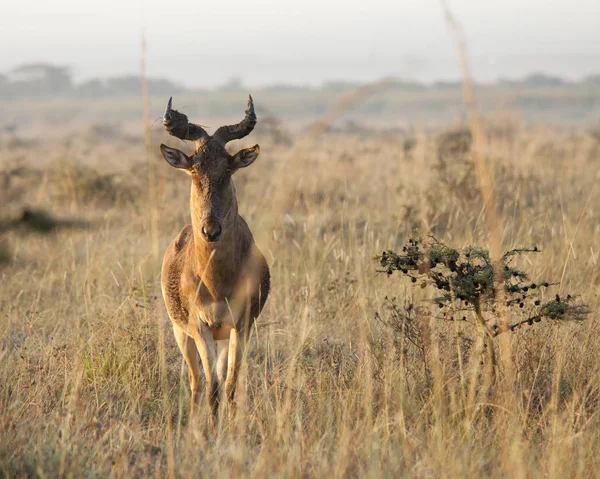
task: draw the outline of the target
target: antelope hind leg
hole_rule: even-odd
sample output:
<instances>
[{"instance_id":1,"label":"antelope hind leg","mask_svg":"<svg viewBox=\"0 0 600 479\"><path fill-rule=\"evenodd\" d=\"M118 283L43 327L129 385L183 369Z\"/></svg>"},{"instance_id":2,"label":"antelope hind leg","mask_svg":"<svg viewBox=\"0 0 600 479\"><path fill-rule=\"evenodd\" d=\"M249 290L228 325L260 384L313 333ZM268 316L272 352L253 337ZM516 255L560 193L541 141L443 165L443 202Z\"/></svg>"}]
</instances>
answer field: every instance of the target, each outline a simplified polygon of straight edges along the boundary
<instances>
[{"instance_id":1,"label":"antelope hind leg","mask_svg":"<svg viewBox=\"0 0 600 479\"><path fill-rule=\"evenodd\" d=\"M228 362L229 340L216 340L217 348L217 364L216 368L217 376L220 386L224 384L226 380L228 367Z\"/></svg>"}]
</instances>

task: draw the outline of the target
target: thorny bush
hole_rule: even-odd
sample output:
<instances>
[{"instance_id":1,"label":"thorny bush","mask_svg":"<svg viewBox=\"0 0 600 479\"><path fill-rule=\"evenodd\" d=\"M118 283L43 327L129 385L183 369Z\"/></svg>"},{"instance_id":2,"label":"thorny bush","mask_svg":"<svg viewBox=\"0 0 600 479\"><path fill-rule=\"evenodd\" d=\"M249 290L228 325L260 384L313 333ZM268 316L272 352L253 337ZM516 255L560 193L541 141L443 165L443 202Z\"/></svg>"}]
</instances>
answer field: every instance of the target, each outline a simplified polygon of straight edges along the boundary
<instances>
[{"instance_id":1,"label":"thorny bush","mask_svg":"<svg viewBox=\"0 0 600 479\"><path fill-rule=\"evenodd\" d=\"M398 272L409 278L414 286L422 288L435 288L439 293L432 300L436 308L429 308L429 317L435 317L446 322L462 321L474 324L490 349L492 363L495 365L493 338L505 332L512 332L526 325L532 325L543 320L560 321L581 321L587 318L590 312L589 307L571 294L562 295L550 293L550 289L558 284L542 280L532 281L525 272L511 263L516 257L529 253L541 253L538 248L515 248L504 253L500 259L500 268L495 268L487 249L479 246L468 246L462 249L456 249L448 246L433 237L426 239L410 239L402 248L401 254L388 249L376 257L381 267L378 271L389 275ZM405 314L399 314L397 302L387 300L392 317L403 318ZM496 280L494 271L502 271L502 276ZM504 324L501 320L501 313L508 319ZM404 328L399 328L404 333L410 333Z\"/></svg>"}]
</instances>

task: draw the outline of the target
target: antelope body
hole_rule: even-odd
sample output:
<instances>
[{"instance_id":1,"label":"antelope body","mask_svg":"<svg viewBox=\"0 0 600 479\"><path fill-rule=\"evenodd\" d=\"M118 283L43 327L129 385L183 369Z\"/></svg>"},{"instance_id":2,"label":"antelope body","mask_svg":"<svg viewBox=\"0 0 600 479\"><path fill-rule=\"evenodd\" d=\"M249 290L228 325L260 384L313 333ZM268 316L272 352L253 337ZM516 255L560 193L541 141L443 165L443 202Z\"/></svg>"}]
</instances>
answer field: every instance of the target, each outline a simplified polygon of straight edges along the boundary
<instances>
[{"instance_id":1,"label":"antelope body","mask_svg":"<svg viewBox=\"0 0 600 479\"><path fill-rule=\"evenodd\" d=\"M251 132L257 121L251 96L245 118L239 124L221 127L211 136L200 126L189 122L187 116L171 108L172 98L168 103L163 119L167 132L178 138L195 142L195 154L189 156L177 149L161 144L160 148L163 156L169 164L188 173L192 179L190 203L191 224L184 227L165 252L162 268L161 285L164 299L178 345L187 364L192 395L192 408L198 403L201 371L202 364L206 381L206 392L213 414L217 414L222 386L229 401L233 400L237 375L243 347L253 323L260 313L269 294L270 274L265 259L255 244L249 226L238 213L236 192L231 176L236 171L251 164L259 154L259 145L241 150L232 157L225 148L227 141L242 138Z\"/></svg>"}]
</instances>

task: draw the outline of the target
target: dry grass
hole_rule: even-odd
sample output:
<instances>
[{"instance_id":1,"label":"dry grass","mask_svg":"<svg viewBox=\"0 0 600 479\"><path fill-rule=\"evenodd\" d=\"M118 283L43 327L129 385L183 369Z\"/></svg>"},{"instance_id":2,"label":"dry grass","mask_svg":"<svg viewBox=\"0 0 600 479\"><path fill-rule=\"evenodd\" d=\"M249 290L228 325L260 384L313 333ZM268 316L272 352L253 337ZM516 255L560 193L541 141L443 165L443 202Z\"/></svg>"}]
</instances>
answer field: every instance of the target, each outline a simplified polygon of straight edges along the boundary
<instances>
[{"instance_id":1,"label":"dry grass","mask_svg":"<svg viewBox=\"0 0 600 479\"><path fill-rule=\"evenodd\" d=\"M587 300L595 312L585 324L539 324L510 335L510 353L515 370L492 388L480 380L480 347L470 325L430 320L427 290L413 290L408 282L376 274L373 255L402 244L418 228L458 247L469 244L488 245L482 199L464 150L440 147L441 135L422 131L407 143L403 138L324 135L315 140L297 139L293 148L260 140L262 155L252 167L236 174L240 207L271 266L273 290L251 340L241 381L237 415L211 431L206 427L207 407L195 422L188 419L189 395L185 371L159 293L159 260L154 258L146 151L142 143L120 142L19 145L1 147L3 217L18 217L23 206L40 207L63 219L85 220L87 228L55 229L47 235L16 229L0 233L0 475L9 476L190 476L321 477L410 475L419 477L504 476L594 476L600 471L600 383L599 352L600 231L599 142L586 134L487 123L486 152L493 169L502 248L535 245L544 250L525 268L533 274L555 279ZM188 219L189 179L156 157L159 250L163 250ZM416 306L410 314L416 340L411 342L374 316L387 316L385 295Z\"/></svg>"}]
</instances>

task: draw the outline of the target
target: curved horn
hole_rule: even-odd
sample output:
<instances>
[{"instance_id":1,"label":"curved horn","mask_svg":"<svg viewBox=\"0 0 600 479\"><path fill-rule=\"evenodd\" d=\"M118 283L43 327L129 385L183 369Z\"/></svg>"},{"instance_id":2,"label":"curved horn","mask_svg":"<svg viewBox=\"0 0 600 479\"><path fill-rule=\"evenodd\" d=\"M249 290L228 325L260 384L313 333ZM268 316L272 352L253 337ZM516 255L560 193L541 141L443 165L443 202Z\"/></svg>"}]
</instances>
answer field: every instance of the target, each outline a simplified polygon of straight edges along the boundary
<instances>
[{"instance_id":1,"label":"curved horn","mask_svg":"<svg viewBox=\"0 0 600 479\"><path fill-rule=\"evenodd\" d=\"M213 136L218 138L223 144L225 144L234 139L240 139L248 135L254 128L257 122L257 117L254 108L252 96L250 94L249 97L248 104L244 119L238 124L226 126L222 126L216 130Z\"/></svg>"},{"instance_id":2,"label":"curved horn","mask_svg":"<svg viewBox=\"0 0 600 479\"><path fill-rule=\"evenodd\" d=\"M172 97L169 98L163 117L163 124L167 132L171 135L184 140L197 141L197 140L209 137L208 133L200 126L189 122L188 117L184 114L172 109Z\"/></svg>"}]
</instances>

